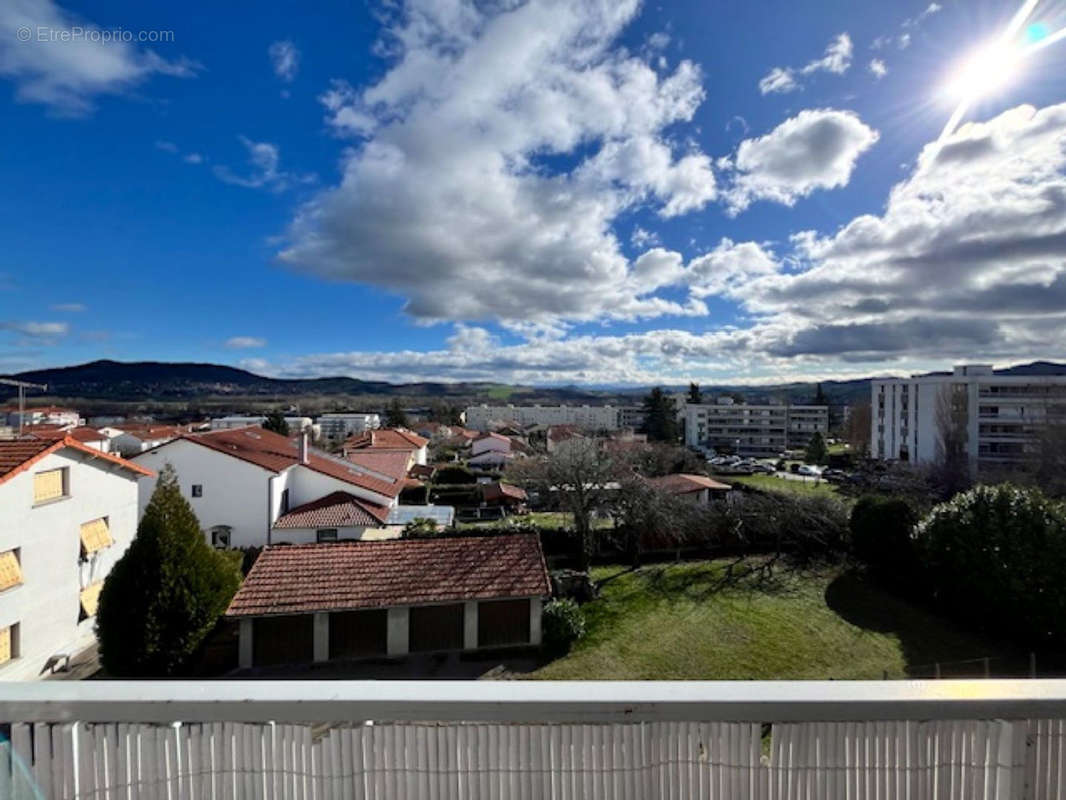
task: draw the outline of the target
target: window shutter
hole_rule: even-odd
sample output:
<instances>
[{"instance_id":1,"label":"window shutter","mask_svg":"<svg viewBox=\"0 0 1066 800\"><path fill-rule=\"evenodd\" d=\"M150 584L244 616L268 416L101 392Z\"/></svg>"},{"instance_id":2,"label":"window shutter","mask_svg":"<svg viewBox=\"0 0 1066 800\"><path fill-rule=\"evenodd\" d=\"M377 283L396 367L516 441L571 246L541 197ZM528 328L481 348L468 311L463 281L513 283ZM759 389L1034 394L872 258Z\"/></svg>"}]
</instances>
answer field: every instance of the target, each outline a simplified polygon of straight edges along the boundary
<instances>
[{"instance_id":1,"label":"window shutter","mask_svg":"<svg viewBox=\"0 0 1066 800\"><path fill-rule=\"evenodd\" d=\"M0 554L0 591L6 590L22 583L23 579L19 562L14 550L10 550Z\"/></svg>"},{"instance_id":2,"label":"window shutter","mask_svg":"<svg viewBox=\"0 0 1066 800\"><path fill-rule=\"evenodd\" d=\"M60 468L36 473L34 477L34 502L39 503L59 498L64 496L64 469Z\"/></svg>"},{"instance_id":3,"label":"window shutter","mask_svg":"<svg viewBox=\"0 0 1066 800\"><path fill-rule=\"evenodd\" d=\"M0 628L0 664L10 661L12 656L11 649L11 627Z\"/></svg>"},{"instance_id":4,"label":"window shutter","mask_svg":"<svg viewBox=\"0 0 1066 800\"><path fill-rule=\"evenodd\" d=\"M86 617L90 617L95 616L98 608L99 596L104 582L97 582L83 589L80 594L81 607Z\"/></svg>"},{"instance_id":5,"label":"window shutter","mask_svg":"<svg viewBox=\"0 0 1066 800\"><path fill-rule=\"evenodd\" d=\"M80 530L80 535L83 551L87 555L109 546L113 544L113 539L110 533L107 518L100 518L90 522L82 524Z\"/></svg>"}]
</instances>

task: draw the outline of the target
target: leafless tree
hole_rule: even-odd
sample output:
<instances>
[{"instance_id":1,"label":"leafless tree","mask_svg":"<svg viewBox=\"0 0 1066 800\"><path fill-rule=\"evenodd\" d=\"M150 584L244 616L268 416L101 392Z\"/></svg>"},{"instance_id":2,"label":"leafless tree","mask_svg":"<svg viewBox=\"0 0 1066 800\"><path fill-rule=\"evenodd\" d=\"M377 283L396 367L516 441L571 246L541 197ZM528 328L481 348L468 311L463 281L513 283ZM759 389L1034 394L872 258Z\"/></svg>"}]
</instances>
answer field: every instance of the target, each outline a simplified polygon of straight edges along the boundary
<instances>
[{"instance_id":1,"label":"leafless tree","mask_svg":"<svg viewBox=\"0 0 1066 800\"><path fill-rule=\"evenodd\" d=\"M871 432L871 405L868 400L854 405L851 410L844 428L845 437L851 448L851 452L857 455L863 455L869 452Z\"/></svg>"},{"instance_id":2,"label":"leafless tree","mask_svg":"<svg viewBox=\"0 0 1066 800\"><path fill-rule=\"evenodd\" d=\"M968 488L971 482L968 452L968 397L965 385L946 384L941 387L936 399L935 416L937 434L936 445L936 463L934 477L948 496Z\"/></svg>"}]
</instances>

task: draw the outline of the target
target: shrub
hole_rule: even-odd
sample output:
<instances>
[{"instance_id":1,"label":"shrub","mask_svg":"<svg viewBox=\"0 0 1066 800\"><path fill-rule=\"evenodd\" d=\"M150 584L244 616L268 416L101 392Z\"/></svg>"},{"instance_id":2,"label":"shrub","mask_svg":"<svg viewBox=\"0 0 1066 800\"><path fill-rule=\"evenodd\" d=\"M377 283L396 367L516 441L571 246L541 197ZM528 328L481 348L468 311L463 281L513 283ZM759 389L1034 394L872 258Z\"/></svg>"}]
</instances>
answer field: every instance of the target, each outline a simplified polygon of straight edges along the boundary
<instances>
[{"instance_id":1,"label":"shrub","mask_svg":"<svg viewBox=\"0 0 1066 800\"><path fill-rule=\"evenodd\" d=\"M994 486L979 486L935 507L915 528L915 543L928 589L936 606L958 620L1014 637L1028 645L1066 644L1066 516L1062 508L1037 490L1005 484Z\"/></svg>"},{"instance_id":2,"label":"shrub","mask_svg":"<svg viewBox=\"0 0 1066 800\"><path fill-rule=\"evenodd\" d=\"M241 553L223 554L207 545L196 516L180 491L174 469L168 465L160 473L158 483L130 546L106 578L100 597L96 625L101 661L107 672L116 677L169 677L180 673L222 615L240 584Z\"/></svg>"},{"instance_id":3,"label":"shrub","mask_svg":"<svg viewBox=\"0 0 1066 800\"><path fill-rule=\"evenodd\" d=\"M913 543L911 535L918 518L911 505L906 500L874 496L863 496L852 509L850 520L851 544L853 554L881 578L892 581L909 579L914 567Z\"/></svg>"},{"instance_id":4,"label":"shrub","mask_svg":"<svg viewBox=\"0 0 1066 800\"><path fill-rule=\"evenodd\" d=\"M550 601L544 608L542 616L543 640L546 647L551 651L557 653L564 653L568 652L573 643L585 634L585 622L583 614L576 602L568 598Z\"/></svg>"}]
</instances>

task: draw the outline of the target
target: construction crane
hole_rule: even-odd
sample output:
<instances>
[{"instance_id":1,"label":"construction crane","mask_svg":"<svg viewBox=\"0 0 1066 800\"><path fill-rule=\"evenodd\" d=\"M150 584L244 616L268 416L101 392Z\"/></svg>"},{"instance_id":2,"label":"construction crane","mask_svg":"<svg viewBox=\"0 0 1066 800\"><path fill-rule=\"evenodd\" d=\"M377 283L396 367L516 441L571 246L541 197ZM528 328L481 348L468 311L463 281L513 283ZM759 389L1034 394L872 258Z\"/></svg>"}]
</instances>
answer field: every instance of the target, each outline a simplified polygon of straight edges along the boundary
<instances>
[{"instance_id":1,"label":"construction crane","mask_svg":"<svg viewBox=\"0 0 1066 800\"><path fill-rule=\"evenodd\" d=\"M19 436L23 435L25 405L25 390L30 389L47 390L47 385L28 382L5 378L0 378L0 385L5 385L17 387L18 391L19 423Z\"/></svg>"}]
</instances>

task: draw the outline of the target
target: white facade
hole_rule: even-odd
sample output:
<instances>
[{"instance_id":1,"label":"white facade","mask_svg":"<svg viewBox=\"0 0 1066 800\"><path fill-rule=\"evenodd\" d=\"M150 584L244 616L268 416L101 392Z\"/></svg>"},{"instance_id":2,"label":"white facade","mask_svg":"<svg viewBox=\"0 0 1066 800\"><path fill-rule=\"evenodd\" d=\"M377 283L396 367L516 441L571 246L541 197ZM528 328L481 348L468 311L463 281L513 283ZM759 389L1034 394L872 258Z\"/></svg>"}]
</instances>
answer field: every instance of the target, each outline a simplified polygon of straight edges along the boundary
<instances>
[{"instance_id":1,"label":"white facade","mask_svg":"<svg viewBox=\"0 0 1066 800\"><path fill-rule=\"evenodd\" d=\"M379 415L375 413L327 413L318 417L316 423L319 427L321 437L330 441L341 441L353 434L381 427L381 420Z\"/></svg>"},{"instance_id":2,"label":"white facade","mask_svg":"<svg viewBox=\"0 0 1066 800\"><path fill-rule=\"evenodd\" d=\"M135 462L158 473L168 463L176 470L181 491L192 507L210 544L235 548L264 546L270 543L274 535L273 526L279 516L290 509L337 491L344 491L373 503L388 507L395 505L394 499L316 471L298 463L278 472L199 444L191 439L180 439L137 456ZM143 512L155 487L156 479L144 479L140 489L140 507Z\"/></svg>"},{"instance_id":3,"label":"white facade","mask_svg":"<svg viewBox=\"0 0 1066 800\"><path fill-rule=\"evenodd\" d=\"M84 420L80 416L78 412L74 410L54 407L41 407L37 408L27 408L22 412L23 426L45 424L78 426L84 424ZM20 411L16 410L9 411L6 415L8 425L15 428L19 426Z\"/></svg>"},{"instance_id":4,"label":"white facade","mask_svg":"<svg viewBox=\"0 0 1066 800\"><path fill-rule=\"evenodd\" d=\"M12 639L13 659L0 665L0 681L37 679L47 672L45 666L51 657L61 654L73 655L93 643L95 617L83 614L80 592L103 580L128 547L135 534L138 520L138 474L129 468L117 468L114 460L95 459L72 448L60 448L0 484L0 553L16 549L23 582L0 593L0 628L16 627ZM66 469L66 497L38 504L34 504L34 475L54 469ZM105 518L113 543L84 557L80 537L81 525Z\"/></svg>"},{"instance_id":5,"label":"white facade","mask_svg":"<svg viewBox=\"0 0 1066 800\"><path fill-rule=\"evenodd\" d=\"M512 444L509 438L500 436L488 435L474 440L471 444L471 456L477 456L485 452L504 453L510 453Z\"/></svg>"},{"instance_id":6,"label":"white facade","mask_svg":"<svg viewBox=\"0 0 1066 800\"><path fill-rule=\"evenodd\" d=\"M112 428L104 428L101 432L106 432L109 437L109 450L120 454L124 457L131 457L152 448L157 447L175 438L178 434L162 434L148 435L120 430ZM114 431L114 435L110 434Z\"/></svg>"},{"instance_id":7,"label":"white facade","mask_svg":"<svg viewBox=\"0 0 1066 800\"><path fill-rule=\"evenodd\" d=\"M685 432L686 446L700 448L728 449L740 455L764 457L776 457L786 450L805 448L815 432L825 436L828 431L828 406L784 405L755 405L720 402L715 404L688 404L685 410Z\"/></svg>"},{"instance_id":8,"label":"white facade","mask_svg":"<svg viewBox=\"0 0 1066 800\"><path fill-rule=\"evenodd\" d=\"M566 405L552 406L519 406L509 405L491 406L482 404L468 407L465 412L466 426L472 429L486 431L503 424L512 423L522 426L535 425L573 425L588 430L617 430L620 426L620 408L615 406L570 406Z\"/></svg>"},{"instance_id":9,"label":"white facade","mask_svg":"<svg viewBox=\"0 0 1066 800\"><path fill-rule=\"evenodd\" d=\"M938 459L938 407L950 397L966 428L966 450L973 475L982 467L1008 467L1024 461L1032 451L1033 443L1046 423L1066 424L1066 376L997 376L990 365L957 365L951 374L916 376L910 378L873 380L871 384L871 453L874 458L930 464Z\"/></svg>"},{"instance_id":10,"label":"white facade","mask_svg":"<svg viewBox=\"0 0 1066 800\"><path fill-rule=\"evenodd\" d=\"M267 420L267 416L239 416L235 415L211 419L210 424L210 430L217 430L234 429L252 426L262 426ZM285 416L284 419L291 434L302 432L311 429L313 423L311 417L295 416Z\"/></svg>"}]
</instances>

